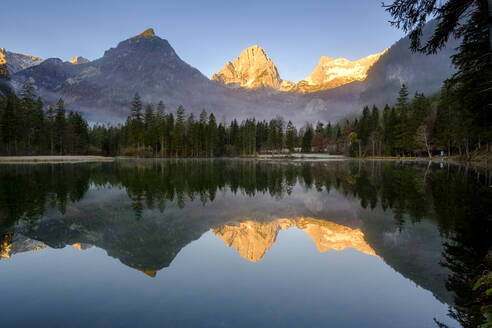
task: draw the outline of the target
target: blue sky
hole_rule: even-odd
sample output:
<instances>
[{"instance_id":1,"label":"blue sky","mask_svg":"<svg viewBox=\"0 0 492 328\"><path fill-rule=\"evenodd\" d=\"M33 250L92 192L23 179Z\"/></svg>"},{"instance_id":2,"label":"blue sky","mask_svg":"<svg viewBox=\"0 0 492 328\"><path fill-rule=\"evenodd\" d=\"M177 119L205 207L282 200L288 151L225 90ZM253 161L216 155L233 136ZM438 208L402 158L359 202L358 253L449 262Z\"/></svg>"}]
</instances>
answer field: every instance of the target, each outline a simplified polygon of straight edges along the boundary
<instances>
[{"instance_id":1,"label":"blue sky","mask_svg":"<svg viewBox=\"0 0 492 328\"><path fill-rule=\"evenodd\" d=\"M128 38L150 27L154 28L157 35L168 40L181 58L208 76L221 69L226 62L237 57L244 48L256 44L264 48L277 66L282 78L298 82L312 72L321 56L344 57L353 60L384 50L404 35L389 25L389 17L378 0L347 0L263 1L249 0L237 1L207 0L151 1L143 0L95 1L91 0L65 1L52 0L40 1L15 0L3 2L0 23L0 46L10 51L30 54L44 58L57 57L67 60L78 54L93 60L101 57L108 48L116 46L118 42Z\"/></svg>"}]
</instances>

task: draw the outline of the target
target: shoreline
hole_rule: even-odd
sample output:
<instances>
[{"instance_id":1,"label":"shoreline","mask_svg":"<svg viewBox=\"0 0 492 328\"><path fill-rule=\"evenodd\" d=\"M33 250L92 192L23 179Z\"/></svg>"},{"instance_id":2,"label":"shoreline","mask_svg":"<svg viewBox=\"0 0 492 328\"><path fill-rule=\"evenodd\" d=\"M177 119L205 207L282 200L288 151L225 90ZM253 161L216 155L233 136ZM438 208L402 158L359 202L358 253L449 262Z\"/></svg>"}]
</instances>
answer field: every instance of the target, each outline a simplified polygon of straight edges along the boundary
<instances>
[{"instance_id":1,"label":"shoreline","mask_svg":"<svg viewBox=\"0 0 492 328\"><path fill-rule=\"evenodd\" d=\"M111 162L116 159L113 157L96 156L86 155L63 155L59 156L43 155L38 156L0 156L0 164L33 164L40 163L38 164L61 163L76 163L99 162Z\"/></svg>"},{"instance_id":2,"label":"shoreline","mask_svg":"<svg viewBox=\"0 0 492 328\"><path fill-rule=\"evenodd\" d=\"M427 162L448 164L466 166L471 166L484 169L492 169L492 162L485 160L477 160L465 161L451 157L434 157L430 159L427 157L399 157L391 156L361 157L348 157L341 155L317 154L313 153L303 154L297 153L295 154L263 154L256 156L246 156L224 157L230 159L276 160L287 161L343 161L347 160L364 161L387 161L410 162ZM164 158L123 156L109 157L93 155L64 155L60 156L44 155L38 156L0 156L0 164L59 163L76 163L99 162L112 162L118 160L147 160L180 159L201 159L199 158ZM215 158L205 158L208 159L217 159Z\"/></svg>"}]
</instances>

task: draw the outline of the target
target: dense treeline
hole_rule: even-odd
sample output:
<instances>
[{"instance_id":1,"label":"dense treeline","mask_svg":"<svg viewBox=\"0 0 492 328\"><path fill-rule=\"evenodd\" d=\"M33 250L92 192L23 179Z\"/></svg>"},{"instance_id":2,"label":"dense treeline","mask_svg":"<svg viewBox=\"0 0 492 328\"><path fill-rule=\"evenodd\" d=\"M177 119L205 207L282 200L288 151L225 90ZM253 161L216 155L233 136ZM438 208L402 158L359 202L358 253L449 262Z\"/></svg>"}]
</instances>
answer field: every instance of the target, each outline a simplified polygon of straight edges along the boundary
<instances>
[{"instance_id":1,"label":"dense treeline","mask_svg":"<svg viewBox=\"0 0 492 328\"><path fill-rule=\"evenodd\" d=\"M162 101L155 106L151 104L143 104L138 93L134 97L131 107L131 113L124 125L117 127L95 126L91 132L91 140L96 149L100 149L105 153L127 155L139 155L149 157L202 157L250 155L261 152L281 152L286 150L293 151L306 142L305 150L310 152L312 135L309 129L298 131L290 120L286 125L283 118L278 117L268 121L258 121L254 118L244 120L239 122L234 118L230 123L218 122L213 113L208 114L204 108L197 119L192 112L188 116L183 106L179 106L175 113L167 111ZM304 134L308 137L307 142L302 141Z\"/></svg>"},{"instance_id":2,"label":"dense treeline","mask_svg":"<svg viewBox=\"0 0 492 328\"><path fill-rule=\"evenodd\" d=\"M102 125L90 126L78 112L66 112L63 100L59 100L55 107L44 105L41 99L35 95L33 85L27 80L19 96L13 94L0 101L0 154L9 155L59 155L74 154L133 155L149 157L204 157L248 155L264 151L282 151L286 144L292 152L298 145L300 140L296 129L290 121L286 126L282 118L273 119L269 122L250 119L240 122L233 120L228 125L224 122L218 123L213 113L208 114L204 109L197 119L193 114L186 115L184 107L180 105L175 113L167 112L163 103L144 105L137 92L131 106L131 114L123 125L112 126ZM308 140L305 149L310 151L310 140Z\"/></svg>"},{"instance_id":3,"label":"dense treeline","mask_svg":"<svg viewBox=\"0 0 492 328\"><path fill-rule=\"evenodd\" d=\"M404 84L401 89L395 106L389 108L388 104L381 112L375 105L371 109L365 107L361 115L354 120L345 122L343 134L347 136L351 147L349 151L350 155L364 156L399 155L403 156L414 155L425 155L430 157L434 154L443 151L447 155L457 155L470 160L473 151L492 151L491 136L491 131L474 124L468 117L470 114L467 108L458 106L454 94L444 87L441 94L430 99L417 92L412 99L409 99L407 88Z\"/></svg>"},{"instance_id":4,"label":"dense treeline","mask_svg":"<svg viewBox=\"0 0 492 328\"><path fill-rule=\"evenodd\" d=\"M345 152L353 156L393 156L397 155L404 156L412 156L423 155L431 157L436 150L449 149L444 147L445 139L440 137L440 126L436 126L436 120L444 119L435 111L436 99L432 100L419 93L414 94L413 99L409 99L408 90L404 84L400 90L395 107L386 105L382 111L377 106L364 107L361 115L354 119L345 121L341 134L346 149Z\"/></svg>"},{"instance_id":5,"label":"dense treeline","mask_svg":"<svg viewBox=\"0 0 492 328\"><path fill-rule=\"evenodd\" d=\"M402 85L394 106L387 105L381 110L375 106L364 108L361 115L355 118L342 120L336 124L319 122L314 126L307 122L299 131L290 120L287 124L281 116L269 121L258 121L253 118L240 122L233 120L228 124L224 122L217 123L215 116L203 110L197 120L192 113L187 116L184 108L180 105L175 114L166 111L162 101L156 106L149 104L144 107L138 93L134 97L131 114L124 125L120 127L95 126L90 133L94 150L109 154L138 155L160 157L203 157L252 155L256 153L307 152L338 154L361 157L368 156L432 156L443 151L448 155L459 155L469 160L473 151L480 150L488 151L492 146L490 142L491 132L480 128L467 119L467 110L453 105L455 95L448 93L446 86L440 95L429 98L418 92L410 99L406 86Z\"/></svg>"},{"instance_id":6,"label":"dense treeline","mask_svg":"<svg viewBox=\"0 0 492 328\"><path fill-rule=\"evenodd\" d=\"M17 155L28 155L55 154L59 155L70 154L87 154L89 147L89 125L78 112L66 112L63 100L59 100L54 109L51 105L45 107L41 99L35 96L34 89L30 81L26 81L18 98L14 93L0 100L0 154Z\"/></svg>"},{"instance_id":7,"label":"dense treeline","mask_svg":"<svg viewBox=\"0 0 492 328\"><path fill-rule=\"evenodd\" d=\"M401 89L394 107L386 106L381 110L375 106L364 108L361 115L355 118L343 120L335 124L318 122L315 127L308 123L298 130L290 120L287 124L281 116L268 121L257 121L254 117L240 122L234 119L229 123L217 121L213 113L208 114L204 109L197 119L192 113L187 115L183 106L179 106L175 113L167 111L163 103L144 105L137 92L131 106L131 114L123 125L114 126L100 125L90 126L79 113L65 111L63 100L59 100L55 107L45 106L40 98L36 98L32 85L27 80L19 97L12 95L0 103L0 154L54 154L58 155L76 154L124 155L150 157L204 157L253 155L257 153L308 152L339 154L361 157L368 156L430 156L443 150L447 154L458 154L469 159L473 150L489 149L489 130L485 133L466 124L465 110L453 106L452 97L444 90L441 95L430 99L417 92L411 100L404 84Z\"/></svg>"},{"instance_id":8,"label":"dense treeline","mask_svg":"<svg viewBox=\"0 0 492 328\"><path fill-rule=\"evenodd\" d=\"M59 100L55 107L45 106L40 98L36 98L32 84L27 80L19 97L14 94L0 101L0 154L17 155L54 155L77 154L122 155L152 157L205 157L250 155L259 152L282 152L286 147L291 151L302 146L304 151L311 151L312 128L308 127L306 133L302 128L300 134L290 120L286 125L282 118L278 117L269 121L257 121L253 118L239 122L234 119L228 125L225 121L218 123L213 113L208 114L204 109L196 119L192 113L187 115L183 106L179 106L175 113L166 111L165 105L161 102L156 105L148 104L144 105L137 92L131 105L131 114L123 125L112 126L104 125L89 126L79 113L66 111L63 100Z\"/></svg>"}]
</instances>

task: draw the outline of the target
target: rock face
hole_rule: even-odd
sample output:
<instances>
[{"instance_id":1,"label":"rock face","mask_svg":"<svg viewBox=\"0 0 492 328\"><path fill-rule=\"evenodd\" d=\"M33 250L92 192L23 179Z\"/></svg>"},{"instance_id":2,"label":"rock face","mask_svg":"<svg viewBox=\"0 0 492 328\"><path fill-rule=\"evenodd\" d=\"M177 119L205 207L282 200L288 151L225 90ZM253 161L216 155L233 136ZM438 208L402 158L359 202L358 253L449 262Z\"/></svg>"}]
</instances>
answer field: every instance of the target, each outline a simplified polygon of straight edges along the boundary
<instances>
[{"instance_id":1,"label":"rock face","mask_svg":"<svg viewBox=\"0 0 492 328\"><path fill-rule=\"evenodd\" d=\"M81 56L74 56L69 62L69 63L74 64L82 64L89 63L90 61L90 60L85 58Z\"/></svg>"},{"instance_id":2,"label":"rock face","mask_svg":"<svg viewBox=\"0 0 492 328\"><path fill-rule=\"evenodd\" d=\"M295 90L301 92L312 92L330 89L356 81L363 81L366 79L368 70L373 64L379 60L381 56L385 54L389 49L383 50L383 52L371 55L356 61L351 61L344 58L340 58L336 59L323 56L315 69L307 78L301 81L296 84Z\"/></svg>"},{"instance_id":3,"label":"rock face","mask_svg":"<svg viewBox=\"0 0 492 328\"><path fill-rule=\"evenodd\" d=\"M13 74L24 69L40 64L43 60L37 57L33 56L15 53L5 50L5 48L0 48L0 75L7 77Z\"/></svg>"},{"instance_id":4,"label":"rock face","mask_svg":"<svg viewBox=\"0 0 492 328\"><path fill-rule=\"evenodd\" d=\"M11 82L14 88L18 91L20 91L25 80L31 79L40 95L44 98L49 100L50 94L53 98L58 96L54 95L54 92L59 91L62 83L78 73L81 69L82 65L74 65L68 62L64 62L60 59L56 58L49 58L38 65L30 67L18 72L11 77Z\"/></svg>"},{"instance_id":5,"label":"rock face","mask_svg":"<svg viewBox=\"0 0 492 328\"><path fill-rule=\"evenodd\" d=\"M274 63L267 55L264 49L258 46L253 46L246 49L232 62L227 62L225 66L217 73L213 75L211 79L222 83L230 87L240 87L248 89L262 88L266 87L282 91L291 92L299 92L304 93L321 91L331 89L356 81L363 81L367 76L367 71L387 50L377 54L371 55L354 62L343 58L335 59L328 57L321 57L318 66L306 79L296 83L286 80L282 80Z\"/></svg>"},{"instance_id":6,"label":"rock face","mask_svg":"<svg viewBox=\"0 0 492 328\"><path fill-rule=\"evenodd\" d=\"M250 89L268 87L275 89L281 89L282 81L280 77L276 66L273 62L267 55L264 49L256 45L254 45L242 51L242 53L232 62L227 62L225 66L217 73L212 76L212 80L218 81L227 85L235 87L236 86Z\"/></svg>"},{"instance_id":7,"label":"rock face","mask_svg":"<svg viewBox=\"0 0 492 328\"><path fill-rule=\"evenodd\" d=\"M223 240L228 247L234 247L240 254L244 258L252 262L256 262L263 258L266 252L275 242L279 231L295 227L305 232L311 237L319 252L326 252L332 249L338 251L348 248L353 248L363 253L370 255L376 255L375 251L365 241L363 232L359 229L354 229L341 225L327 221L318 219L301 217L292 219L286 218L282 218L269 222L247 221L243 222L236 226L226 225L219 228L211 229L214 234Z\"/></svg>"},{"instance_id":8,"label":"rock face","mask_svg":"<svg viewBox=\"0 0 492 328\"><path fill-rule=\"evenodd\" d=\"M0 75L0 99L1 99L8 96L9 95L13 92L11 87L10 84L7 79L3 78ZM1 64L0 66L0 71L1 69Z\"/></svg>"}]
</instances>

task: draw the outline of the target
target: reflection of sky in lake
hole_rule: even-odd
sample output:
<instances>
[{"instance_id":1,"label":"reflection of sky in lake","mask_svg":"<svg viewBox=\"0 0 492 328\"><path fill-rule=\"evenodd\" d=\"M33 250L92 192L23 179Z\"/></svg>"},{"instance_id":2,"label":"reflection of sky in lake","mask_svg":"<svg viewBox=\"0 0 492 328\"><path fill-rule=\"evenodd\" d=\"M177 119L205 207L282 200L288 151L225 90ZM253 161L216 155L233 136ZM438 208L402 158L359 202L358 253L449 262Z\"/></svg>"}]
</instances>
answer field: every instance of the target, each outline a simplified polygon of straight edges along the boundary
<instances>
[{"instance_id":1,"label":"reflection of sky in lake","mask_svg":"<svg viewBox=\"0 0 492 328\"><path fill-rule=\"evenodd\" d=\"M93 248L81 251L71 247L19 254L6 261L0 261L0 277L6 284L0 285L0 294L9 296L1 301L2 312L10 314L2 319L4 324L29 326L41 322L46 326L173 326L296 327L434 327L433 317L446 321L447 306L436 300L429 291L424 290L389 267L379 258L350 249L320 253L308 235L296 228L279 232L278 239L260 262L252 263L240 257L235 249L226 247L220 239L209 232L182 249L169 267L162 270L152 279L138 271L122 265L119 261L110 257L101 249Z\"/></svg>"}]
</instances>

